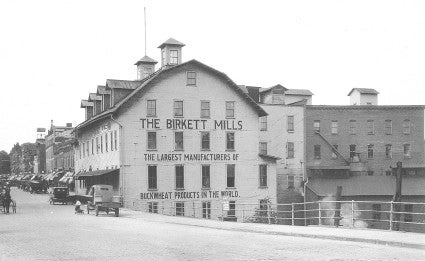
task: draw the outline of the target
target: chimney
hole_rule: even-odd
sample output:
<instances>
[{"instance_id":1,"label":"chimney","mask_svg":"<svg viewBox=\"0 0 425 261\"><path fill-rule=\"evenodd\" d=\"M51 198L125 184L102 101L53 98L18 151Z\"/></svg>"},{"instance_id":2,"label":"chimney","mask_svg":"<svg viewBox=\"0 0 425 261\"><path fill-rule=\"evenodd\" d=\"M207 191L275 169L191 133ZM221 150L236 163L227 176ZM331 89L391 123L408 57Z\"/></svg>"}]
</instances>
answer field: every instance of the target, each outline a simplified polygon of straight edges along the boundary
<instances>
[{"instance_id":1,"label":"chimney","mask_svg":"<svg viewBox=\"0 0 425 261\"><path fill-rule=\"evenodd\" d=\"M137 80L141 80L147 77L153 73L154 71L155 73L155 64L158 62L153 59L145 55L145 56L135 63L135 64L137 67Z\"/></svg>"},{"instance_id":2,"label":"chimney","mask_svg":"<svg viewBox=\"0 0 425 261\"><path fill-rule=\"evenodd\" d=\"M172 38L169 38L168 40L161 44L158 48L162 49L161 50L161 67L167 66L171 66L181 64L182 58L182 47L186 45Z\"/></svg>"}]
</instances>

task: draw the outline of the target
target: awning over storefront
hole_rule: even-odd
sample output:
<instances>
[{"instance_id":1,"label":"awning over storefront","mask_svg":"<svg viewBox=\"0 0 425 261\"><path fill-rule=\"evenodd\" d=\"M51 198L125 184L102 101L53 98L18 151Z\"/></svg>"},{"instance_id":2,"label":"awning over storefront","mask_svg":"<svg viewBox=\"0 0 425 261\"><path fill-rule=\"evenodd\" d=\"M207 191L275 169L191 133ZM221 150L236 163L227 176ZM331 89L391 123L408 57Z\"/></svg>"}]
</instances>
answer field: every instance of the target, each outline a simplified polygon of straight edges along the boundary
<instances>
[{"instance_id":1,"label":"awning over storefront","mask_svg":"<svg viewBox=\"0 0 425 261\"><path fill-rule=\"evenodd\" d=\"M74 177L74 172L67 172L59 181L59 182L66 183L68 184L72 182Z\"/></svg>"},{"instance_id":2,"label":"awning over storefront","mask_svg":"<svg viewBox=\"0 0 425 261\"><path fill-rule=\"evenodd\" d=\"M119 169L107 169L103 170L99 170L84 172L80 172L76 174L76 178L78 179L82 178L87 177L99 176L107 174L117 174L119 173Z\"/></svg>"}]
</instances>

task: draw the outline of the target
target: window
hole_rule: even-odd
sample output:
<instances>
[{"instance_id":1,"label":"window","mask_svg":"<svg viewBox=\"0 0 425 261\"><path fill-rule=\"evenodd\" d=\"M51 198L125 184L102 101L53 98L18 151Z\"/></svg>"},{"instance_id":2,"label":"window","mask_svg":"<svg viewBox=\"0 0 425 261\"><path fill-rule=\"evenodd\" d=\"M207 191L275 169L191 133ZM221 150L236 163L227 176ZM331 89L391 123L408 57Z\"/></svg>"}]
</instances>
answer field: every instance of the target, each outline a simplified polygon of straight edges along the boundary
<instances>
[{"instance_id":1,"label":"window","mask_svg":"<svg viewBox=\"0 0 425 261\"><path fill-rule=\"evenodd\" d=\"M117 132L118 131L114 130L114 147L116 151L117 149Z\"/></svg>"},{"instance_id":2,"label":"window","mask_svg":"<svg viewBox=\"0 0 425 261\"><path fill-rule=\"evenodd\" d=\"M367 171L367 175L369 176L373 176L374 175L374 171Z\"/></svg>"},{"instance_id":3,"label":"window","mask_svg":"<svg viewBox=\"0 0 425 261\"><path fill-rule=\"evenodd\" d=\"M234 150L235 148L235 133L233 132L227 132L226 135L226 150Z\"/></svg>"},{"instance_id":4,"label":"window","mask_svg":"<svg viewBox=\"0 0 425 261\"><path fill-rule=\"evenodd\" d=\"M314 131L316 132L320 132L320 120L315 120L314 123Z\"/></svg>"},{"instance_id":5,"label":"window","mask_svg":"<svg viewBox=\"0 0 425 261\"><path fill-rule=\"evenodd\" d=\"M356 120L350 120L349 123L349 133L352 135L356 134Z\"/></svg>"},{"instance_id":6,"label":"window","mask_svg":"<svg viewBox=\"0 0 425 261\"><path fill-rule=\"evenodd\" d=\"M386 144L385 147L385 156L387 159L391 159L392 157L392 145L390 144Z\"/></svg>"},{"instance_id":7,"label":"window","mask_svg":"<svg viewBox=\"0 0 425 261\"><path fill-rule=\"evenodd\" d=\"M174 116L177 117L183 117L183 101L174 101Z\"/></svg>"},{"instance_id":8,"label":"window","mask_svg":"<svg viewBox=\"0 0 425 261\"><path fill-rule=\"evenodd\" d=\"M100 152L103 153L103 135L101 135L100 138Z\"/></svg>"},{"instance_id":9,"label":"window","mask_svg":"<svg viewBox=\"0 0 425 261\"><path fill-rule=\"evenodd\" d=\"M205 189L209 189L210 187L210 165L202 165L202 188Z\"/></svg>"},{"instance_id":10,"label":"window","mask_svg":"<svg viewBox=\"0 0 425 261\"><path fill-rule=\"evenodd\" d=\"M201 118L210 118L210 102L208 101L201 101Z\"/></svg>"},{"instance_id":11,"label":"window","mask_svg":"<svg viewBox=\"0 0 425 261\"><path fill-rule=\"evenodd\" d=\"M93 156L94 154L94 139L92 139L91 142L91 150Z\"/></svg>"},{"instance_id":12,"label":"window","mask_svg":"<svg viewBox=\"0 0 425 261\"><path fill-rule=\"evenodd\" d=\"M109 146L108 139L108 133L105 133L105 152L108 152L108 144Z\"/></svg>"},{"instance_id":13,"label":"window","mask_svg":"<svg viewBox=\"0 0 425 261\"><path fill-rule=\"evenodd\" d=\"M338 157L337 153L336 155L336 150L338 149L338 145L333 145L334 150L333 148L332 151L331 158L333 159L337 159Z\"/></svg>"},{"instance_id":14,"label":"window","mask_svg":"<svg viewBox=\"0 0 425 261\"><path fill-rule=\"evenodd\" d=\"M260 165L259 166L259 182L260 187L267 187L267 166L266 164L262 164Z\"/></svg>"},{"instance_id":15,"label":"window","mask_svg":"<svg viewBox=\"0 0 425 261\"><path fill-rule=\"evenodd\" d=\"M226 118L231 118L235 117L235 102L233 101L226 101Z\"/></svg>"},{"instance_id":16,"label":"window","mask_svg":"<svg viewBox=\"0 0 425 261\"><path fill-rule=\"evenodd\" d=\"M182 216L186 215L184 213L184 202L177 202L175 203L176 209L176 216Z\"/></svg>"},{"instance_id":17,"label":"window","mask_svg":"<svg viewBox=\"0 0 425 261\"><path fill-rule=\"evenodd\" d=\"M175 168L175 175L176 189L184 189L184 166L182 165L176 165Z\"/></svg>"},{"instance_id":18,"label":"window","mask_svg":"<svg viewBox=\"0 0 425 261\"><path fill-rule=\"evenodd\" d=\"M165 50L162 50L162 66L166 65L166 59Z\"/></svg>"},{"instance_id":19,"label":"window","mask_svg":"<svg viewBox=\"0 0 425 261\"><path fill-rule=\"evenodd\" d=\"M412 222L413 220L413 215L409 213L405 213L404 216L404 221L407 222ZM404 212L413 212L413 204L407 204L405 205L404 206Z\"/></svg>"},{"instance_id":20,"label":"window","mask_svg":"<svg viewBox=\"0 0 425 261\"><path fill-rule=\"evenodd\" d=\"M178 64L178 50L170 50L170 64Z\"/></svg>"},{"instance_id":21,"label":"window","mask_svg":"<svg viewBox=\"0 0 425 261\"><path fill-rule=\"evenodd\" d=\"M203 215L202 217L206 219L210 219L211 217L211 202L202 202L202 215Z\"/></svg>"},{"instance_id":22,"label":"window","mask_svg":"<svg viewBox=\"0 0 425 261\"><path fill-rule=\"evenodd\" d=\"M385 132L386 135L391 135L392 133L392 121L390 120L385 120L384 124Z\"/></svg>"},{"instance_id":23,"label":"window","mask_svg":"<svg viewBox=\"0 0 425 261\"><path fill-rule=\"evenodd\" d=\"M374 155L374 150L373 152L374 145L372 144L368 144L367 147L367 155L368 159L373 159Z\"/></svg>"},{"instance_id":24,"label":"window","mask_svg":"<svg viewBox=\"0 0 425 261\"><path fill-rule=\"evenodd\" d=\"M320 159L321 157L321 146L319 145L314 145L314 158L316 159Z\"/></svg>"},{"instance_id":25,"label":"window","mask_svg":"<svg viewBox=\"0 0 425 261\"><path fill-rule=\"evenodd\" d=\"M156 132L147 132L147 149L150 150L156 150L157 148L157 137Z\"/></svg>"},{"instance_id":26,"label":"window","mask_svg":"<svg viewBox=\"0 0 425 261\"><path fill-rule=\"evenodd\" d=\"M259 145L259 153L262 155L267 155L267 142L260 142Z\"/></svg>"},{"instance_id":27,"label":"window","mask_svg":"<svg viewBox=\"0 0 425 261\"><path fill-rule=\"evenodd\" d=\"M87 149L86 154L87 156L91 155L89 153L90 148L89 147L90 142L88 141L87 140L86 149Z\"/></svg>"},{"instance_id":28,"label":"window","mask_svg":"<svg viewBox=\"0 0 425 261\"><path fill-rule=\"evenodd\" d=\"M338 121L333 120L332 122L331 120L331 134L338 134Z\"/></svg>"},{"instance_id":29,"label":"window","mask_svg":"<svg viewBox=\"0 0 425 261\"><path fill-rule=\"evenodd\" d=\"M410 124L410 120L407 119L403 121L403 134L410 134L410 133L411 129L410 131L411 126Z\"/></svg>"},{"instance_id":30,"label":"window","mask_svg":"<svg viewBox=\"0 0 425 261\"><path fill-rule=\"evenodd\" d=\"M234 201L229 201L229 210L227 212L227 216L230 217L235 217L236 215L236 202Z\"/></svg>"},{"instance_id":31,"label":"window","mask_svg":"<svg viewBox=\"0 0 425 261\"><path fill-rule=\"evenodd\" d=\"M187 74L187 85L197 86L196 85L196 72L192 71L188 71Z\"/></svg>"},{"instance_id":32,"label":"window","mask_svg":"<svg viewBox=\"0 0 425 261\"><path fill-rule=\"evenodd\" d=\"M235 186L235 165L233 164L228 164L226 165L227 171L227 185L226 183L227 188L234 188Z\"/></svg>"},{"instance_id":33,"label":"window","mask_svg":"<svg viewBox=\"0 0 425 261\"><path fill-rule=\"evenodd\" d=\"M293 132L294 130L294 116L287 116L287 131L289 132Z\"/></svg>"},{"instance_id":34,"label":"window","mask_svg":"<svg viewBox=\"0 0 425 261\"><path fill-rule=\"evenodd\" d=\"M403 145L404 151L404 157L410 157L410 152L411 148L410 144L405 144Z\"/></svg>"},{"instance_id":35,"label":"window","mask_svg":"<svg viewBox=\"0 0 425 261\"><path fill-rule=\"evenodd\" d=\"M267 116L262 116L264 117L260 117L260 131L266 131L267 129Z\"/></svg>"},{"instance_id":36,"label":"window","mask_svg":"<svg viewBox=\"0 0 425 261\"><path fill-rule=\"evenodd\" d=\"M287 158L294 158L294 143L292 142L287 142Z\"/></svg>"},{"instance_id":37,"label":"window","mask_svg":"<svg viewBox=\"0 0 425 261\"><path fill-rule=\"evenodd\" d=\"M110 135L110 146L112 152L114 150L113 145L113 133L111 130Z\"/></svg>"},{"instance_id":38,"label":"window","mask_svg":"<svg viewBox=\"0 0 425 261\"><path fill-rule=\"evenodd\" d=\"M208 132L201 132L201 150L210 150L210 133Z\"/></svg>"},{"instance_id":39,"label":"window","mask_svg":"<svg viewBox=\"0 0 425 261\"><path fill-rule=\"evenodd\" d=\"M83 158L82 157L82 148L80 144L79 149L79 159Z\"/></svg>"},{"instance_id":40,"label":"window","mask_svg":"<svg viewBox=\"0 0 425 261\"><path fill-rule=\"evenodd\" d=\"M355 156L356 152L356 145L352 144L349 146L350 152L350 158L353 158Z\"/></svg>"},{"instance_id":41,"label":"window","mask_svg":"<svg viewBox=\"0 0 425 261\"><path fill-rule=\"evenodd\" d=\"M392 170L386 170L385 172L386 176L392 176Z\"/></svg>"},{"instance_id":42,"label":"window","mask_svg":"<svg viewBox=\"0 0 425 261\"><path fill-rule=\"evenodd\" d=\"M370 135L374 135L375 131L374 126L374 121L372 120L367 120L367 134Z\"/></svg>"},{"instance_id":43,"label":"window","mask_svg":"<svg viewBox=\"0 0 425 261\"><path fill-rule=\"evenodd\" d=\"M295 177L292 175L288 175L287 178L287 182L288 188L295 188Z\"/></svg>"},{"instance_id":44,"label":"window","mask_svg":"<svg viewBox=\"0 0 425 261\"><path fill-rule=\"evenodd\" d=\"M158 213L158 202L148 202L148 209L149 213Z\"/></svg>"},{"instance_id":45,"label":"window","mask_svg":"<svg viewBox=\"0 0 425 261\"><path fill-rule=\"evenodd\" d=\"M154 190L157 189L157 166L155 165L149 165L148 168L148 189Z\"/></svg>"},{"instance_id":46,"label":"window","mask_svg":"<svg viewBox=\"0 0 425 261\"><path fill-rule=\"evenodd\" d=\"M96 137L96 153L99 154L99 148L100 150L99 141L99 137Z\"/></svg>"},{"instance_id":47,"label":"window","mask_svg":"<svg viewBox=\"0 0 425 261\"><path fill-rule=\"evenodd\" d=\"M175 150L183 150L184 148L183 132L175 132Z\"/></svg>"},{"instance_id":48,"label":"window","mask_svg":"<svg viewBox=\"0 0 425 261\"><path fill-rule=\"evenodd\" d=\"M373 212L372 213L372 219L376 220L380 220L381 218L381 204L373 204L372 207Z\"/></svg>"},{"instance_id":49,"label":"window","mask_svg":"<svg viewBox=\"0 0 425 261\"><path fill-rule=\"evenodd\" d=\"M155 117L156 115L156 100L147 100L147 116L150 117Z\"/></svg>"}]
</instances>

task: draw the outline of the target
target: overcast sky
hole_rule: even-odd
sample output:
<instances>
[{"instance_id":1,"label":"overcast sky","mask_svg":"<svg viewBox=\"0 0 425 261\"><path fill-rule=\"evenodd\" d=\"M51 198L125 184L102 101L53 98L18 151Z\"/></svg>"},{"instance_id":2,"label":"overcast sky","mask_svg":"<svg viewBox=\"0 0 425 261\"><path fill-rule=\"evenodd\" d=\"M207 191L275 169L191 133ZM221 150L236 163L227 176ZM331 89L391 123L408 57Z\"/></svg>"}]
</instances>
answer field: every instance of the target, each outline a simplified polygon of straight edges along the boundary
<instances>
[{"instance_id":1,"label":"overcast sky","mask_svg":"<svg viewBox=\"0 0 425 261\"><path fill-rule=\"evenodd\" d=\"M196 59L225 73L238 84L268 87L279 83L288 88L309 89L314 93L313 104L349 104L348 92L354 87L373 88L379 91L379 104L425 104L425 1L340 1L160 1L39 1L2 0L0 4L0 76L1 81L0 108L0 150L10 151L14 142L35 142L37 127L49 128L51 119L56 126L70 122L75 125L84 120L84 111L80 107L80 100L88 98L88 92L95 92L97 85L105 84L106 79L136 79L136 69L133 64L144 55L143 7L147 8L147 55L160 62L159 44L172 37L186 44L183 50L183 61Z\"/></svg>"}]
</instances>

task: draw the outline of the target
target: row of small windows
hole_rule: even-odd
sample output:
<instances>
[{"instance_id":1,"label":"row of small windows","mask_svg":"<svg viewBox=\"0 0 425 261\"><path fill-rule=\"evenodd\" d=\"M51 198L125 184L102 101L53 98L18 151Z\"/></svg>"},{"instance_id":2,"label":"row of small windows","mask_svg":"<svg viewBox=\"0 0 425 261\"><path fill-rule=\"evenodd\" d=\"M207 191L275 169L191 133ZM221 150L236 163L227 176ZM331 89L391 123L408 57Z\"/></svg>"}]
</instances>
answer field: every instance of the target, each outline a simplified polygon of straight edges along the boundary
<instances>
[{"instance_id":1,"label":"row of small windows","mask_svg":"<svg viewBox=\"0 0 425 261\"><path fill-rule=\"evenodd\" d=\"M107 132L97 137L82 143L79 147L79 158L89 157L88 156L106 152L111 151L117 150L118 148L117 135L117 131L115 130L113 131Z\"/></svg>"},{"instance_id":2,"label":"row of small windows","mask_svg":"<svg viewBox=\"0 0 425 261\"><path fill-rule=\"evenodd\" d=\"M182 100L174 100L173 105L173 116L176 117L183 117L184 115L184 101ZM210 118L211 114L211 112L210 101L201 101L200 110L200 117L203 118ZM147 117L156 117L157 115L157 101L155 100L147 100ZM226 101L225 104L225 112L226 118L234 118L235 116L235 102L233 101Z\"/></svg>"},{"instance_id":3,"label":"row of small windows","mask_svg":"<svg viewBox=\"0 0 425 261\"><path fill-rule=\"evenodd\" d=\"M209 201L203 201L202 204L202 217L206 219L210 219L211 217L211 202ZM177 216L185 216L185 202L174 202L174 209L175 213L173 213ZM229 217L235 217L236 215L236 201L229 201L229 209L226 216ZM158 213L158 202L148 202L148 211L151 213Z\"/></svg>"},{"instance_id":4,"label":"row of small windows","mask_svg":"<svg viewBox=\"0 0 425 261\"><path fill-rule=\"evenodd\" d=\"M385 158L390 159L392 158L393 147L392 144L386 144L385 147ZM411 145L409 144L403 144L403 154L405 158L410 158L411 156ZM366 154L368 159L373 159L374 157L374 148L375 148L374 144L368 144L367 147L367 152ZM314 158L317 159L321 159L321 145L314 145ZM349 145L350 158L352 158L356 156L357 152L356 151L356 147L358 147L354 144L350 144L352 145ZM336 159L338 157L336 153L338 149L338 145L333 145L334 149L332 151L331 158Z\"/></svg>"},{"instance_id":5,"label":"row of small windows","mask_svg":"<svg viewBox=\"0 0 425 261\"><path fill-rule=\"evenodd\" d=\"M366 131L368 135L374 135L376 130L375 127L375 121L373 120L367 120L366 123ZM384 131L386 135L391 135L393 132L392 120L385 120L384 123ZM410 134L411 132L411 123L409 119L407 119L403 121L402 126L402 130L403 134ZM355 120L349 120L349 133L354 136L357 132L357 121ZM331 123L331 134L337 135L339 131L338 128L338 121L336 120L332 120ZM320 120L314 120L313 127L314 127L314 131L319 132L320 132Z\"/></svg>"},{"instance_id":6,"label":"row of small windows","mask_svg":"<svg viewBox=\"0 0 425 261\"><path fill-rule=\"evenodd\" d=\"M288 132L294 132L295 128L294 121L294 117L293 115L289 115L288 114L286 123L286 128ZM267 131L268 126L267 125L267 116L262 116L264 117L260 117L260 131Z\"/></svg>"},{"instance_id":7,"label":"row of small windows","mask_svg":"<svg viewBox=\"0 0 425 261\"><path fill-rule=\"evenodd\" d=\"M158 165L148 165L148 190L158 190ZM184 165L175 165L175 190L181 190L185 189L185 170ZM202 165L201 168L201 185L200 183L202 189L210 189L211 185L211 165ZM226 164L226 188L236 188L235 179L235 173L236 164ZM263 188L267 187L267 164L259 164L259 187Z\"/></svg>"},{"instance_id":8,"label":"row of small windows","mask_svg":"<svg viewBox=\"0 0 425 261\"><path fill-rule=\"evenodd\" d=\"M184 150L184 131L178 131L174 133L174 150L179 151ZM147 132L147 150L157 150L157 132ZM210 132L200 132L200 138L201 150L210 150L211 143L210 140ZM226 143L225 141L226 150L230 151L235 150L235 132L226 132Z\"/></svg>"}]
</instances>

